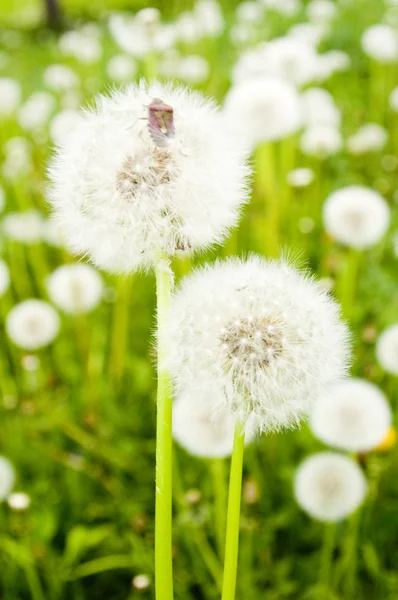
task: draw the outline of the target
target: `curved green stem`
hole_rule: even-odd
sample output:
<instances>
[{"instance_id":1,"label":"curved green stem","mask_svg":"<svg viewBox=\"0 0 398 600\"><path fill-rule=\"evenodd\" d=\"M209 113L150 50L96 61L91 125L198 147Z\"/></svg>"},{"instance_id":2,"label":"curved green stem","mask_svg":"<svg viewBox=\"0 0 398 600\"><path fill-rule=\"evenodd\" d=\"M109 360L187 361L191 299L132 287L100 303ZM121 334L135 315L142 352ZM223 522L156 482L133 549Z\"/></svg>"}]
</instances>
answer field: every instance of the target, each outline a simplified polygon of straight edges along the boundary
<instances>
[{"instance_id":1,"label":"curved green stem","mask_svg":"<svg viewBox=\"0 0 398 600\"><path fill-rule=\"evenodd\" d=\"M224 569L222 596L222 600L234 600L235 596L238 559L241 496L244 443L245 434L243 426L238 422L235 429L234 442L231 465L229 490L228 501L227 522Z\"/></svg>"},{"instance_id":2,"label":"curved green stem","mask_svg":"<svg viewBox=\"0 0 398 600\"><path fill-rule=\"evenodd\" d=\"M170 375L164 365L168 350L164 332L169 310L173 278L169 265L160 262L156 269L157 305L158 357L157 423L156 448L156 503L155 526L155 588L157 600L173 600L172 553L172 387Z\"/></svg>"}]
</instances>

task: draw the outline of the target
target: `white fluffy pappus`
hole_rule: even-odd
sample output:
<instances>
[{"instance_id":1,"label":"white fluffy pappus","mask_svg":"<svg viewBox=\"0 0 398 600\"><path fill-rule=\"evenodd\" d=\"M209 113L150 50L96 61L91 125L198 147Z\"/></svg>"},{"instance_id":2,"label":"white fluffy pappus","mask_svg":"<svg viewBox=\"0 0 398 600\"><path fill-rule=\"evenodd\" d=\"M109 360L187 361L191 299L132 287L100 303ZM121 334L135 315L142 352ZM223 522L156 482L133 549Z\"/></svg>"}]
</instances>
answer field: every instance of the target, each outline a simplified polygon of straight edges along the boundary
<instances>
[{"instance_id":1,"label":"white fluffy pappus","mask_svg":"<svg viewBox=\"0 0 398 600\"><path fill-rule=\"evenodd\" d=\"M316 437L328 445L344 450L355 452L367 452L379 445L385 437L391 425L392 417L390 406L383 392L375 385L365 380L357 378L350 378L331 387L314 405L310 420L310 429Z\"/></svg>"},{"instance_id":2,"label":"white fluffy pappus","mask_svg":"<svg viewBox=\"0 0 398 600\"><path fill-rule=\"evenodd\" d=\"M212 398L212 390L199 390L189 389L179 395L173 406L173 437L186 451L195 456L209 458L223 458L232 455L235 427L236 421L230 411L223 409L214 410L214 406L210 399ZM253 435L249 432L245 439L246 444L253 440Z\"/></svg>"},{"instance_id":3,"label":"white fluffy pappus","mask_svg":"<svg viewBox=\"0 0 398 600\"><path fill-rule=\"evenodd\" d=\"M302 115L300 98L293 85L280 79L269 78L261 80L249 80L232 87L225 98L224 113L226 120L234 127L245 146L251 149L255 148L260 142L279 140L299 130L302 123Z\"/></svg>"},{"instance_id":4,"label":"white fluffy pappus","mask_svg":"<svg viewBox=\"0 0 398 600\"><path fill-rule=\"evenodd\" d=\"M380 335L377 340L376 347L376 356L379 363L384 370L394 375L398 375L398 324L393 324L385 329Z\"/></svg>"},{"instance_id":5,"label":"white fluffy pappus","mask_svg":"<svg viewBox=\"0 0 398 600\"><path fill-rule=\"evenodd\" d=\"M92 267L86 264L75 263L59 266L49 277L47 281L47 286L50 299L55 305L65 312L70 314L83 313L89 312L96 308L101 301L104 289L102 278L98 272Z\"/></svg>"},{"instance_id":6,"label":"white fluffy pappus","mask_svg":"<svg viewBox=\"0 0 398 600\"><path fill-rule=\"evenodd\" d=\"M10 283L10 274L9 269L5 261L0 259L0 297L8 290Z\"/></svg>"},{"instance_id":7,"label":"white fluffy pappus","mask_svg":"<svg viewBox=\"0 0 398 600\"><path fill-rule=\"evenodd\" d=\"M323 209L323 220L326 231L340 243L358 249L365 249L373 246L378 243L387 232L390 222L390 208L384 198L376 191L363 186L352 185L333 192L325 201Z\"/></svg>"},{"instance_id":8,"label":"white fluffy pappus","mask_svg":"<svg viewBox=\"0 0 398 600\"><path fill-rule=\"evenodd\" d=\"M388 139L388 134L385 128L376 123L367 123L363 125L351 136L346 140L347 150L354 155L359 155L371 152L381 151L387 143Z\"/></svg>"},{"instance_id":9,"label":"white fluffy pappus","mask_svg":"<svg viewBox=\"0 0 398 600\"><path fill-rule=\"evenodd\" d=\"M21 89L20 85L18 81L11 78L5 77L0 77L0 116L7 117L13 114L17 109L20 103L21 99Z\"/></svg>"},{"instance_id":10,"label":"white fluffy pappus","mask_svg":"<svg viewBox=\"0 0 398 600\"><path fill-rule=\"evenodd\" d=\"M338 306L312 279L284 262L268 261L252 256L246 262L238 259L218 263L195 272L185 279L173 300L168 333L170 352L167 362L174 379L177 396L187 390L201 390L208 385L212 389L211 400L216 415L218 409L228 409L234 417L247 424L248 430L263 431L296 426L308 412L312 403L326 387L345 373L348 353L348 331L340 321Z\"/></svg>"},{"instance_id":11,"label":"white fluffy pappus","mask_svg":"<svg viewBox=\"0 0 398 600\"><path fill-rule=\"evenodd\" d=\"M294 492L296 500L300 507L313 518L326 522L334 522L342 520L354 512L362 503L367 491L367 481L361 469L353 459L337 453L329 452L321 452L310 456L303 461L296 471L294 485Z\"/></svg>"},{"instance_id":12,"label":"white fluffy pappus","mask_svg":"<svg viewBox=\"0 0 398 600\"><path fill-rule=\"evenodd\" d=\"M319 158L324 159L339 152L343 146L343 141L341 133L337 126L324 123L316 123L308 126L302 134L300 140L300 148L303 153L310 156L315 156Z\"/></svg>"},{"instance_id":13,"label":"white fluffy pappus","mask_svg":"<svg viewBox=\"0 0 398 600\"><path fill-rule=\"evenodd\" d=\"M86 254L98 266L112 272L130 272L138 268L147 268L157 261L159 254L188 254L222 241L229 229L236 224L243 204L247 198L247 178L246 153L239 147L235 135L218 113L213 103L204 99L201 94L179 87L166 86L158 83L148 86L143 82L139 85L132 85L122 92L114 92L111 97L99 96L95 110L86 112L76 134L67 138L56 153L50 172L52 183L49 198L68 243L75 252ZM159 144L152 138L147 121L148 106L155 99L160 99L173 109L174 133L160 138Z\"/></svg>"},{"instance_id":14,"label":"white fluffy pappus","mask_svg":"<svg viewBox=\"0 0 398 600\"><path fill-rule=\"evenodd\" d=\"M375 24L365 30L361 38L361 45L364 52L373 59L381 63L392 63L398 61L398 32L392 26L385 24Z\"/></svg>"},{"instance_id":15,"label":"white fluffy pappus","mask_svg":"<svg viewBox=\"0 0 398 600\"><path fill-rule=\"evenodd\" d=\"M28 299L14 306L8 314L6 318L6 322L5 326L7 334L12 341L20 348L31 351L47 346L55 339L59 332L60 326L60 319L58 314L54 308L45 301L34 299Z\"/></svg>"},{"instance_id":16,"label":"white fluffy pappus","mask_svg":"<svg viewBox=\"0 0 398 600\"><path fill-rule=\"evenodd\" d=\"M11 463L8 459L3 456L0 456L0 501L5 500L10 493L14 485L15 479L15 472L13 467Z\"/></svg>"}]
</instances>

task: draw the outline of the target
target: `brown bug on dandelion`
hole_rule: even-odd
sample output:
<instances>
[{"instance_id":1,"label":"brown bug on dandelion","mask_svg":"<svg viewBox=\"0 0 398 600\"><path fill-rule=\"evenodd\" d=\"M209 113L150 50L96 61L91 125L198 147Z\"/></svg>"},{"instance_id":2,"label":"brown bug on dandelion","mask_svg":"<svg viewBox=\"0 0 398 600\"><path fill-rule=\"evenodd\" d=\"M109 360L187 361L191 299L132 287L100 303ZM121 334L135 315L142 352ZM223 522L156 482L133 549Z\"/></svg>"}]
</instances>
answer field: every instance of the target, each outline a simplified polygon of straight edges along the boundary
<instances>
[{"instance_id":1,"label":"brown bug on dandelion","mask_svg":"<svg viewBox=\"0 0 398 600\"><path fill-rule=\"evenodd\" d=\"M174 126L174 111L172 107L166 104L160 98L154 98L148 106L148 126L151 137L157 146L162 147L166 147L170 138L174 136L175 129Z\"/></svg>"}]
</instances>

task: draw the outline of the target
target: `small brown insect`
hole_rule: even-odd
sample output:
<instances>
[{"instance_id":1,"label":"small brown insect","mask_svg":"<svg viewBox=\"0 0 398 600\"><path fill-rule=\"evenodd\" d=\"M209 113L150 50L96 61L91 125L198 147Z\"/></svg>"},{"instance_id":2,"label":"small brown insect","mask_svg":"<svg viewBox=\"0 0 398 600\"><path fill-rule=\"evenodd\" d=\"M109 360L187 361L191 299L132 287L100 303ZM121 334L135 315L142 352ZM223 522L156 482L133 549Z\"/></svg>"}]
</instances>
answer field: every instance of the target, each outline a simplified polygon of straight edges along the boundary
<instances>
[{"instance_id":1,"label":"small brown insect","mask_svg":"<svg viewBox=\"0 0 398 600\"><path fill-rule=\"evenodd\" d=\"M159 98L155 98L148 106L148 126L151 137L157 146L162 147L166 147L170 138L174 136L175 129L174 128L173 108L165 103Z\"/></svg>"}]
</instances>

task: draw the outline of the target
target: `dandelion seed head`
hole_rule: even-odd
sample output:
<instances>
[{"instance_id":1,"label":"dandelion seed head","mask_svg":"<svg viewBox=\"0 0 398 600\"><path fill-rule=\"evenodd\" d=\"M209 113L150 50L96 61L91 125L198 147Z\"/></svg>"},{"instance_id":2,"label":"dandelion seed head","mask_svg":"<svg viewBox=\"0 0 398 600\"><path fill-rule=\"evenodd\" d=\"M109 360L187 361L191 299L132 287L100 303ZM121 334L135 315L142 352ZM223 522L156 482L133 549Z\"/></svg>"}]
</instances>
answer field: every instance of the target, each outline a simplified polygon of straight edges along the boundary
<instances>
[{"instance_id":1,"label":"dandelion seed head","mask_svg":"<svg viewBox=\"0 0 398 600\"><path fill-rule=\"evenodd\" d=\"M369 188L362 186L352 185L333 192L326 200L323 209L323 220L327 232L342 244L359 249L368 248L378 243L386 233L390 223L390 209L387 203L379 193Z\"/></svg>"},{"instance_id":2,"label":"dandelion seed head","mask_svg":"<svg viewBox=\"0 0 398 600\"><path fill-rule=\"evenodd\" d=\"M367 490L367 482L359 466L350 458L333 452L321 452L313 455L304 460L295 473L294 490L296 500L302 509L312 517L320 521L331 522L339 521L345 518L355 511L363 501Z\"/></svg>"},{"instance_id":3,"label":"dandelion seed head","mask_svg":"<svg viewBox=\"0 0 398 600\"><path fill-rule=\"evenodd\" d=\"M127 272L152 266L159 254L190 253L220 242L239 217L240 209L247 197L246 182L248 170L245 164L246 155L236 143L235 134L218 114L213 104L199 94L180 87L173 87L156 84L148 87L144 82L129 86L124 92L114 92L111 97L99 96L95 110L85 113L76 134L63 141L56 154L50 173L53 184L49 195L55 214L72 249L88 256L98 266L112 272ZM173 134L157 132L154 140L154 122L148 128L148 107L156 98L173 109Z\"/></svg>"},{"instance_id":4,"label":"dandelion seed head","mask_svg":"<svg viewBox=\"0 0 398 600\"><path fill-rule=\"evenodd\" d=\"M59 315L51 305L44 301L35 299L28 299L14 306L8 314L6 320L6 330L7 334L14 343L22 349L30 351L38 349L48 345L55 339L58 334L60 327L60 322Z\"/></svg>"},{"instance_id":5,"label":"dandelion seed head","mask_svg":"<svg viewBox=\"0 0 398 600\"><path fill-rule=\"evenodd\" d=\"M198 271L187 278L175 296L168 334L172 350L168 362L175 379L177 395L182 391L203 388L208 382L212 390L210 397L215 407L226 407L234 417L253 426L254 430L267 430L296 425L304 417L324 386L344 374L347 360L347 329L339 322L337 305L310 279L287 264L251 257L248 261L232 260Z\"/></svg>"},{"instance_id":6,"label":"dandelion seed head","mask_svg":"<svg viewBox=\"0 0 398 600\"><path fill-rule=\"evenodd\" d=\"M380 389L372 383L356 378L351 378L332 386L314 405L310 420L310 427L315 436L327 444L336 448L354 452L366 452L378 446L385 437L390 427L392 419L391 410L386 398Z\"/></svg>"},{"instance_id":7,"label":"dandelion seed head","mask_svg":"<svg viewBox=\"0 0 398 600\"><path fill-rule=\"evenodd\" d=\"M14 485L15 479L15 472L13 467L10 461L4 456L0 456L0 501L5 500L10 493Z\"/></svg>"},{"instance_id":8,"label":"dandelion seed head","mask_svg":"<svg viewBox=\"0 0 398 600\"><path fill-rule=\"evenodd\" d=\"M398 324L393 324L385 329L381 334L377 340L376 347L376 356L379 363L384 370L394 375L398 375Z\"/></svg>"}]
</instances>

